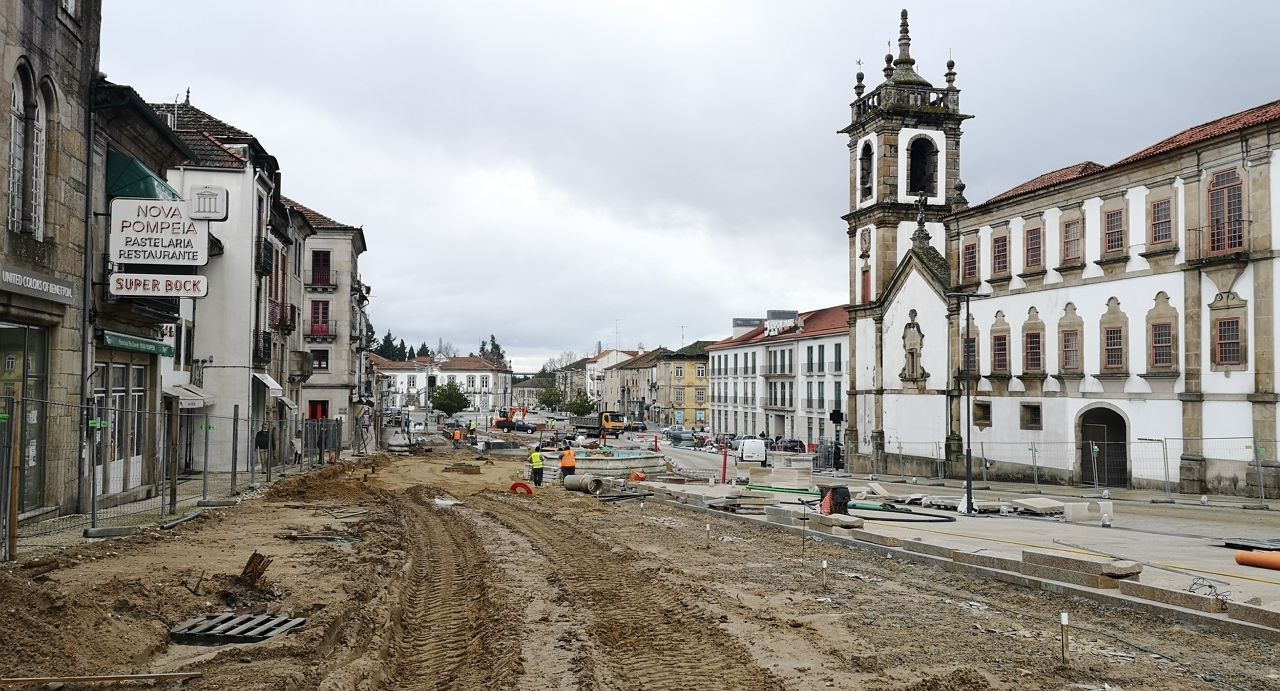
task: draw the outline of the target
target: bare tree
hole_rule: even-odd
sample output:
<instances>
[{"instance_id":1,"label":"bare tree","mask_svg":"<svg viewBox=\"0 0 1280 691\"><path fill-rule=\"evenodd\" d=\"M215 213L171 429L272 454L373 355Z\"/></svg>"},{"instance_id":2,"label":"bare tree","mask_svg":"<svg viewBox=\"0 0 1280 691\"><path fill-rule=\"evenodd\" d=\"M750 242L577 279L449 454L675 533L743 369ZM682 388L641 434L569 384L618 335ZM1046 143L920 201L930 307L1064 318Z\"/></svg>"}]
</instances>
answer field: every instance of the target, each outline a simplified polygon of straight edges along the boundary
<instances>
[{"instance_id":1,"label":"bare tree","mask_svg":"<svg viewBox=\"0 0 1280 691\"><path fill-rule=\"evenodd\" d=\"M542 368L542 372L552 372L560 369L580 359L573 351L562 351L562 352L546 361Z\"/></svg>"},{"instance_id":2,"label":"bare tree","mask_svg":"<svg viewBox=\"0 0 1280 691\"><path fill-rule=\"evenodd\" d=\"M441 341L438 345L436 355L445 358L458 356L458 352L455 346L450 342Z\"/></svg>"}]
</instances>

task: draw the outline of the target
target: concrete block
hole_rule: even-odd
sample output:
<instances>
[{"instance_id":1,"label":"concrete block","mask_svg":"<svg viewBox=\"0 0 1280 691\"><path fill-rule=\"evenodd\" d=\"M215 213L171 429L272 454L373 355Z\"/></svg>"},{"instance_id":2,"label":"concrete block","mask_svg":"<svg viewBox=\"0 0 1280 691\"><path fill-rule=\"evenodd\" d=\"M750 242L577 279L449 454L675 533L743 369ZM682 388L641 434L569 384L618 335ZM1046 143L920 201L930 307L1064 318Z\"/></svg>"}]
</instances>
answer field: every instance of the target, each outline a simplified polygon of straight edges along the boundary
<instances>
[{"instance_id":1,"label":"concrete block","mask_svg":"<svg viewBox=\"0 0 1280 691\"><path fill-rule=\"evenodd\" d=\"M864 525L864 520L857 517L839 514L834 514L828 516L822 517L828 520L828 524L834 527L851 529L860 528Z\"/></svg>"},{"instance_id":2,"label":"concrete block","mask_svg":"<svg viewBox=\"0 0 1280 691\"><path fill-rule=\"evenodd\" d=\"M1280 610L1265 606L1257 606L1234 602L1227 602L1226 607L1227 613L1230 618L1274 628L1280 629Z\"/></svg>"},{"instance_id":3,"label":"concrete block","mask_svg":"<svg viewBox=\"0 0 1280 691\"><path fill-rule=\"evenodd\" d=\"M1021 561L1015 558L1003 557L990 554L955 551L952 558L955 562L992 569L1020 572Z\"/></svg>"},{"instance_id":4,"label":"concrete block","mask_svg":"<svg viewBox=\"0 0 1280 691\"><path fill-rule=\"evenodd\" d=\"M83 534L84 538L97 538L120 537L131 535L139 529L135 526L127 526L125 527L110 527L88 528L84 529Z\"/></svg>"},{"instance_id":5,"label":"concrete block","mask_svg":"<svg viewBox=\"0 0 1280 691\"><path fill-rule=\"evenodd\" d=\"M1058 569L1076 571L1094 575L1102 575L1114 578L1124 578L1134 576L1142 572L1142 564L1132 561L1112 559L1108 557L1097 557L1078 555L1070 556L1058 553L1031 551L1023 551L1021 560L1025 563L1046 566Z\"/></svg>"},{"instance_id":6,"label":"concrete block","mask_svg":"<svg viewBox=\"0 0 1280 691\"><path fill-rule=\"evenodd\" d=\"M1204 595L1139 583L1131 580L1119 580L1119 589L1122 594L1151 601L1204 612L1219 613L1227 611L1227 605L1220 599Z\"/></svg>"},{"instance_id":7,"label":"concrete block","mask_svg":"<svg viewBox=\"0 0 1280 691\"><path fill-rule=\"evenodd\" d=\"M900 547L903 542L901 539L894 537L871 532L859 529L850 529L840 534L859 540L886 547Z\"/></svg>"},{"instance_id":8,"label":"concrete block","mask_svg":"<svg viewBox=\"0 0 1280 691\"><path fill-rule=\"evenodd\" d=\"M1069 502L1064 504L1063 511L1066 521L1071 522L1078 522L1095 523L1100 522L1103 514L1107 514L1114 518L1115 514L1112 501L1108 500L1099 500L1084 502Z\"/></svg>"},{"instance_id":9,"label":"concrete block","mask_svg":"<svg viewBox=\"0 0 1280 691\"><path fill-rule=\"evenodd\" d=\"M948 559L954 559L955 549L924 542L918 539L908 540L903 542L903 548L909 551L941 557Z\"/></svg>"},{"instance_id":10,"label":"concrete block","mask_svg":"<svg viewBox=\"0 0 1280 691\"><path fill-rule=\"evenodd\" d=\"M1110 577L1101 575L1022 562L1019 569L1024 574L1031 577L1057 581L1094 588L1105 589L1113 589L1118 588L1118 580ZM1129 578L1136 580L1136 575Z\"/></svg>"},{"instance_id":11,"label":"concrete block","mask_svg":"<svg viewBox=\"0 0 1280 691\"><path fill-rule=\"evenodd\" d=\"M1014 509L1030 513L1042 515L1058 514L1063 512L1064 502L1043 497L1031 497L1031 498L1011 500L1010 504Z\"/></svg>"},{"instance_id":12,"label":"concrete block","mask_svg":"<svg viewBox=\"0 0 1280 691\"><path fill-rule=\"evenodd\" d=\"M958 561L944 562L944 570L951 572L986 578L992 578L996 580L1036 590L1040 589L1041 585L1038 581L1016 572L1012 573L1005 569L962 563ZM957 556L962 553L956 552Z\"/></svg>"},{"instance_id":13,"label":"concrete block","mask_svg":"<svg viewBox=\"0 0 1280 691\"><path fill-rule=\"evenodd\" d=\"M772 523L790 526L798 525L799 521L795 520L798 514L788 509L777 507L765 507L765 512L766 520Z\"/></svg>"},{"instance_id":14,"label":"concrete block","mask_svg":"<svg viewBox=\"0 0 1280 691\"><path fill-rule=\"evenodd\" d=\"M747 467L750 485L771 485L772 479L772 469L753 465Z\"/></svg>"}]
</instances>

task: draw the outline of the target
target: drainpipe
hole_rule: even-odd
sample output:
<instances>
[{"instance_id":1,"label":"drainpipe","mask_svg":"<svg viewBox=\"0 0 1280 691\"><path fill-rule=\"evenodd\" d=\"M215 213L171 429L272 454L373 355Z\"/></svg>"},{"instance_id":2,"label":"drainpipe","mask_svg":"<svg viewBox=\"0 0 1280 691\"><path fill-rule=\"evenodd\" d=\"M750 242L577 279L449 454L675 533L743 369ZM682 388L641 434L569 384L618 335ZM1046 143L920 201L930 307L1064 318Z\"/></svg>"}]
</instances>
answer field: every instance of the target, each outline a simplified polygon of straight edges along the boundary
<instances>
[{"instance_id":1,"label":"drainpipe","mask_svg":"<svg viewBox=\"0 0 1280 691\"><path fill-rule=\"evenodd\" d=\"M80 401L80 452L77 491L77 504L80 511L85 511L83 491L86 472L94 469L86 468L89 443L88 427L89 383L93 373L92 333L93 323L91 316L93 304L93 234L95 218L93 211L93 197L94 193L93 172L94 143L95 133L93 107L94 83L97 77L97 54L90 65L84 128L86 143L86 158L83 255L82 278L81 358ZM89 490L90 500L97 495L91 479Z\"/></svg>"}]
</instances>

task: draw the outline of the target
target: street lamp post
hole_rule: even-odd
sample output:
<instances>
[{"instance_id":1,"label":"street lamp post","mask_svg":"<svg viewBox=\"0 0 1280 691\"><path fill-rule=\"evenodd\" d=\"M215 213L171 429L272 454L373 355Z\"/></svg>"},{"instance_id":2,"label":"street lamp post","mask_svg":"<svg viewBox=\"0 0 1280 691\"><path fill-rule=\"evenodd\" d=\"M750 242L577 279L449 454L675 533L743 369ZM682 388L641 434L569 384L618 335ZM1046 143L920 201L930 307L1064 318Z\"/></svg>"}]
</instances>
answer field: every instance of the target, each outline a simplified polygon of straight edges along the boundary
<instances>
[{"instance_id":1,"label":"street lamp post","mask_svg":"<svg viewBox=\"0 0 1280 691\"><path fill-rule=\"evenodd\" d=\"M972 368L976 359L976 343L970 351L971 333L971 322L970 301L974 296L969 292L954 292L945 294L950 298L963 299L965 308L965 320L964 339L961 350L963 363L965 398L965 485L966 513L975 514L972 489L973 477L971 439L972 417Z\"/></svg>"}]
</instances>

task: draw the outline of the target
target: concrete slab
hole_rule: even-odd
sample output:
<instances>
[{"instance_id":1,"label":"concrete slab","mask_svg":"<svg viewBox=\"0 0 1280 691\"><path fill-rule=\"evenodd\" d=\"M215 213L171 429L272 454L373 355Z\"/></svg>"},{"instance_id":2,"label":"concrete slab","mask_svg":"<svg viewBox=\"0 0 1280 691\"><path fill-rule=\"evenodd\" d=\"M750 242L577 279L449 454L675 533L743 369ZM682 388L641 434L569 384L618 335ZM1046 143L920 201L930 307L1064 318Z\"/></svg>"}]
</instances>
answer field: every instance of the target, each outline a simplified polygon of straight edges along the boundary
<instances>
[{"instance_id":1,"label":"concrete slab","mask_svg":"<svg viewBox=\"0 0 1280 691\"><path fill-rule=\"evenodd\" d=\"M1063 512L1067 522L1079 523L1081 522L1096 523L1100 522L1104 514L1109 515L1114 520L1116 516L1113 503L1110 499L1085 502L1065 502Z\"/></svg>"},{"instance_id":2,"label":"concrete slab","mask_svg":"<svg viewBox=\"0 0 1280 691\"><path fill-rule=\"evenodd\" d=\"M1034 551L1022 551L1022 559L1024 563L1080 572L1093 575L1100 575L1116 578L1124 578L1138 575L1143 569L1141 564L1131 561L1084 555L1070 556L1066 554Z\"/></svg>"},{"instance_id":3,"label":"concrete slab","mask_svg":"<svg viewBox=\"0 0 1280 691\"><path fill-rule=\"evenodd\" d=\"M1044 497L1032 497L1024 499L1016 499L1009 502L1014 509L1040 515L1049 515L1063 513L1064 502Z\"/></svg>"},{"instance_id":4,"label":"concrete slab","mask_svg":"<svg viewBox=\"0 0 1280 691\"><path fill-rule=\"evenodd\" d=\"M1130 580L1120 580L1119 585L1119 591L1123 594L1151 601L1204 612L1219 613L1228 611L1226 603L1222 600L1204 595L1150 585Z\"/></svg>"},{"instance_id":5,"label":"concrete slab","mask_svg":"<svg viewBox=\"0 0 1280 691\"><path fill-rule=\"evenodd\" d=\"M852 529L847 531L847 536L854 539L886 547L900 547L903 541L901 539L891 536L859 529Z\"/></svg>"},{"instance_id":6,"label":"concrete slab","mask_svg":"<svg viewBox=\"0 0 1280 691\"><path fill-rule=\"evenodd\" d=\"M919 537L915 539L903 541L902 545L903 549L914 552L950 559L954 559L955 550L945 546L922 541Z\"/></svg>"},{"instance_id":7,"label":"concrete slab","mask_svg":"<svg viewBox=\"0 0 1280 691\"><path fill-rule=\"evenodd\" d=\"M1115 589L1119 587L1119 579L1101 575L1022 562L1020 566L1021 573L1033 577L1101 589ZM1128 578L1135 580L1139 577L1135 575Z\"/></svg>"},{"instance_id":8,"label":"concrete slab","mask_svg":"<svg viewBox=\"0 0 1280 691\"><path fill-rule=\"evenodd\" d=\"M972 565L992 569L996 569L1021 573L1021 563L1020 559L999 556L988 553L980 553L956 551L953 556L953 560L958 563Z\"/></svg>"},{"instance_id":9,"label":"concrete slab","mask_svg":"<svg viewBox=\"0 0 1280 691\"><path fill-rule=\"evenodd\" d=\"M1227 613L1230 618L1280 629L1280 610L1271 607L1250 605L1236 602L1227 602Z\"/></svg>"}]
</instances>

